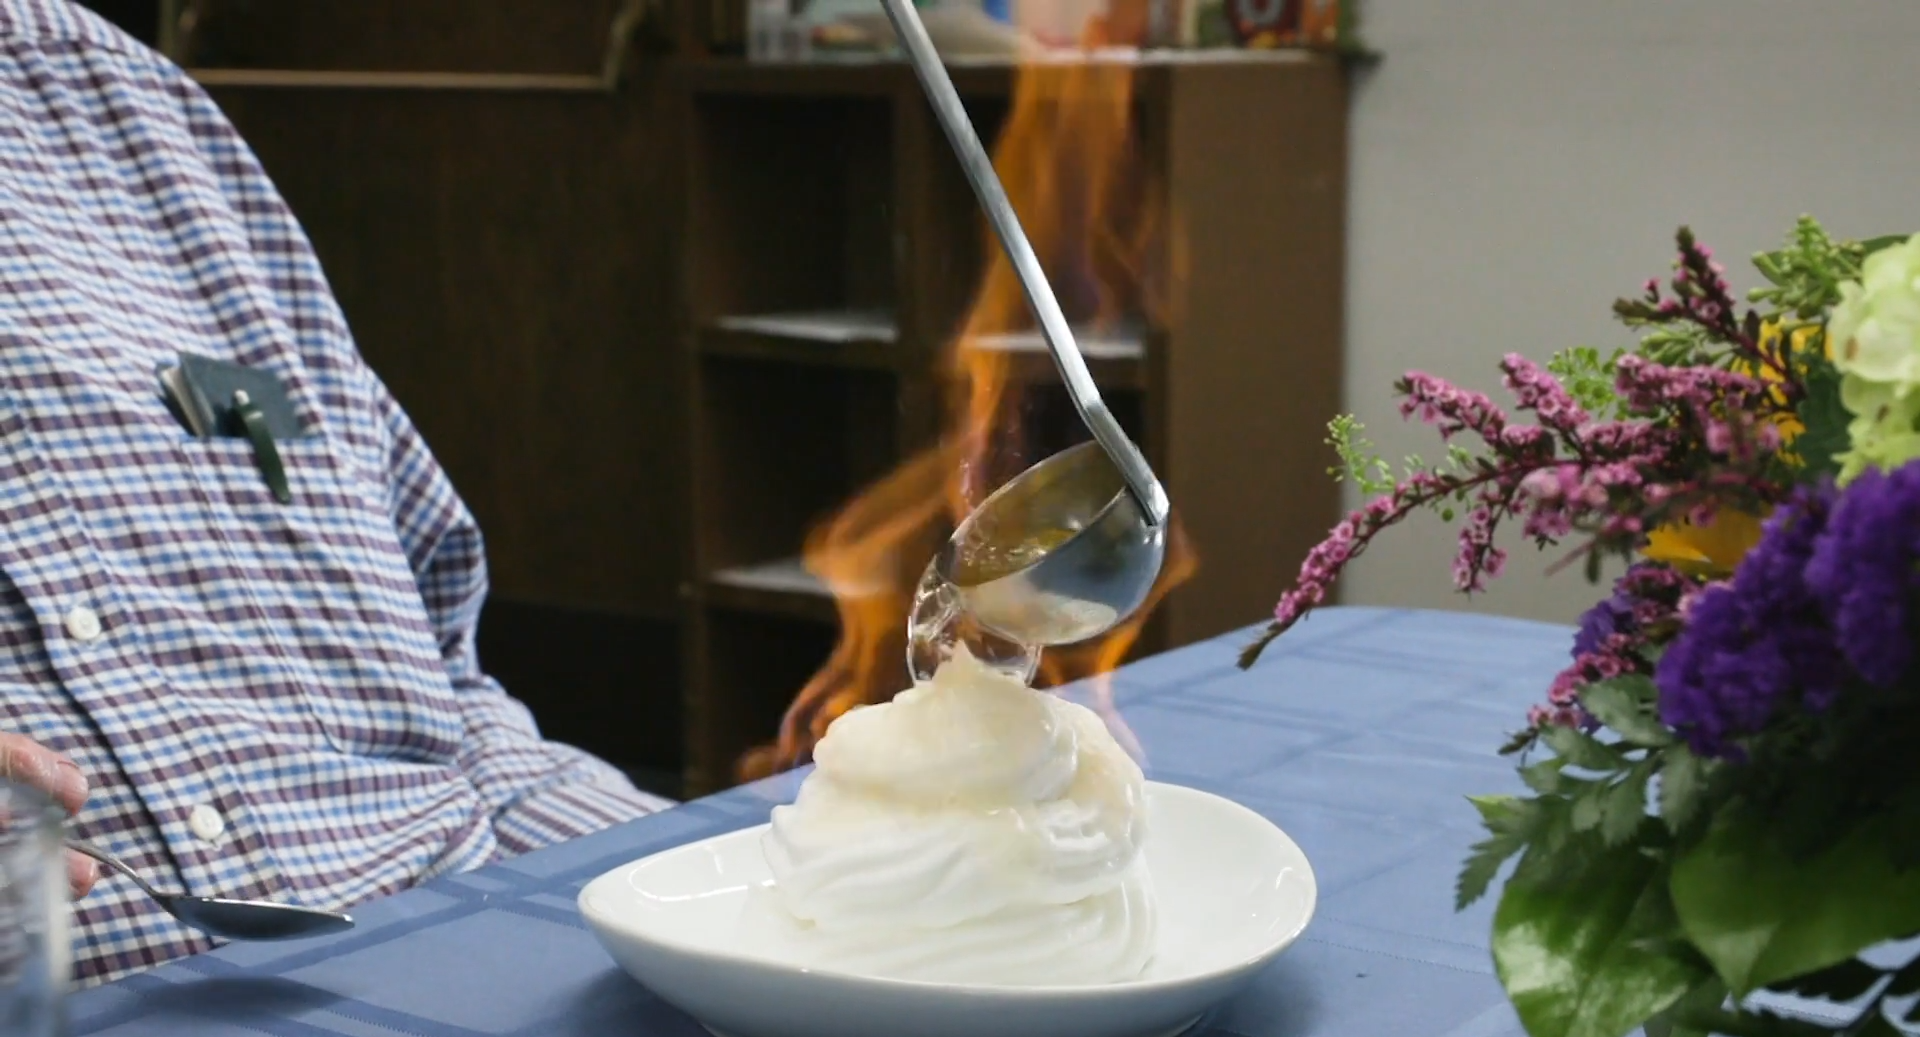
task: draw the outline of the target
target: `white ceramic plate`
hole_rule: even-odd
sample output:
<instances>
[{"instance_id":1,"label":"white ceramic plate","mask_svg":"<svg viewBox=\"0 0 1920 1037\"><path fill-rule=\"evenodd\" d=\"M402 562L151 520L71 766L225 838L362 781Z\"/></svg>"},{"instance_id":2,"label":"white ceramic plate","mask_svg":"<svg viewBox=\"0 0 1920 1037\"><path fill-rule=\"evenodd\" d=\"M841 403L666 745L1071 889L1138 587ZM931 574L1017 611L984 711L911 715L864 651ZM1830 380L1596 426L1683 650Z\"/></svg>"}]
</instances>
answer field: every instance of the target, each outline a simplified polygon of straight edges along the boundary
<instances>
[{"instance_id":1,"label":"white ceramic plate","mask_svg":"<svg viewBox=\"0 0 1920 1037\"><path fill-rule=\"evenodd\" d=\"M1308 860L1290 837L1260 815L1218 796L1176 786L1148 784L1149 836L1146 852L1159 906L1159 944L1154 962L1140 979L1107 985L1062 987L975 986L901 981L806 968L755 955L755 948L740 945L737 924L751 888L770 881L760 846L761 825L672 849L610 871L588 884L579 897L580 910L614 960L658 995L724 1037L1057 1037L1159 1037L1180 1032L1241 987L1301 934L1315 909L1316 883Z\"/></svg>"}]
</instances>

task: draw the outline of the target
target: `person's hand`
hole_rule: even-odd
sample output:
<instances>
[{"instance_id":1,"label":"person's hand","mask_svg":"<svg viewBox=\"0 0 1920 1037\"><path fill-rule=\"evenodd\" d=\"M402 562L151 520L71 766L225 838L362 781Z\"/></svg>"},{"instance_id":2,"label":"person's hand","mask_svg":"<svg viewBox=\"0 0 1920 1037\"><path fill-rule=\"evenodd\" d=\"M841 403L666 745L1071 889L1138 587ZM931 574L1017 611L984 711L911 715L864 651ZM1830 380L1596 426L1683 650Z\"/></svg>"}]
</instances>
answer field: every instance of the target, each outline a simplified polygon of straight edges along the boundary
<instances>
[{"instance_id":1,"label":"person's hand","mask_svg":"<svg viewBox=\"0 0 1920 1037\"><path fill-rule=\"evenodd\" d=\"M88 796L89 784L81 769L69 759L21 735L0 733L0 777L41 789L73 815L80 810ZM68 850L66 857L66 867L69 884L75 899L83 896L90 890L98 876L97 865L92 859Z\"/></svg>"}]
</instances>

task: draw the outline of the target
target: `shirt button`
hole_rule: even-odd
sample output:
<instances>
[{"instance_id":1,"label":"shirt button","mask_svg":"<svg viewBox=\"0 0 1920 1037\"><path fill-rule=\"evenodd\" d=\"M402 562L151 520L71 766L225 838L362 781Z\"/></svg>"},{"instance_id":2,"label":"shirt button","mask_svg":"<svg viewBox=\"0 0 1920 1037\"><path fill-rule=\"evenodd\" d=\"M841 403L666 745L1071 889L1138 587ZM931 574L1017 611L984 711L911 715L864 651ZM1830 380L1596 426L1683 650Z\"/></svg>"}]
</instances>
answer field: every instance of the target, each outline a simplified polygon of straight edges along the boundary
<instances>
[{"instance_id":1,"label":"shirt button","mask_svg":"<svg viewBox=\"0 0 1920 1037\"><path fill-rule=\"evenodd\" d=\"M214 842L224 833L225 823L220 813L211 806L203 804L193 807L188 819L188 826L195 835L206 842Z\"/></svg>"},{"instance_id":2,"label":"shirt button","mask_svg":"<svg viewBox=\"0 0 1920 1037\"><path fill-rule=\"evenodd\" d=\"M65 628L69 635L80 642L90 642L101 636L103 629L99 616L93 609L83 605L74 607L68 611L64 619Z\"/></svg>"}]
</instances>

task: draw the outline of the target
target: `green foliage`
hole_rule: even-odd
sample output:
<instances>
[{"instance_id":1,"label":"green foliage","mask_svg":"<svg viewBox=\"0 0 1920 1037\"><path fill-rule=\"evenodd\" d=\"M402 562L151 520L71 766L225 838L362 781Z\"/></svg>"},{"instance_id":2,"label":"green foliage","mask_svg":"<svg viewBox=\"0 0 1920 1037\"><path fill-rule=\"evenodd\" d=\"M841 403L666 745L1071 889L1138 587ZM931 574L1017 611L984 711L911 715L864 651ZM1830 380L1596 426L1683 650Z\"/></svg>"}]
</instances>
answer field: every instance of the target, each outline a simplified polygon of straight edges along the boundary
<instances>
[{"instance_id":1,"label":"green foliage","mask_svg":"<svg viewBox=\"0 0 1920 1037\"><path fill-rule=\"evenodd\" d=\"M1334 448L1341 463L1328 471L1337 482L1352 482L1366 495L1380 495L1391 491L1394 485L1393 471L1387 462L1378 455L1374 446L1364 435L1364 426L1351 414L1341 414L1329 423L1329 436L1326 442Z\"/></svg>"},{"instance_id":2,"label":"green foliage","mask_svg":"<svg viewBox=\"0 0 1920 1037\"><path fill-rule=\"evenodd\" d=\"M1509 796L1471 797L1490 835L1474 845L1456 883L1456 910L1463 910L1483 896L1505 862L1521 852L1535 833L1541 814L1530 802Z\"/></svg>"},{"instance_id":3,"label":"green foliage","mask_svg":"<svg viewBox=\"0 0 1920 1037\"><path fill-rule=\"evenodd\" d=\"M1587 733L1566 727L1552 726L1543 731L1542 738L1556 754L1572 766L1595 771L1612 771L1618 769L1625 759L1617 748L1603 743Z\"/></svg>"},{"instance_id":4,"label":"green foliage","mask_svg":"<svg viewBox=\"0 0 1920 1037\"><path fill-rule=\"evenodd\" d=\"M1630 846L1601 851L1580 885L1535 881L1520 873L1509 883L1496 912L1492 942L1496 971L1531 1037L1620 1037L1675 1003L1708 977L1704 968L1673 941L1673 908L1667 897L1664 865Z\"/></svg>"},{"instance_id":5,"label":"green foliage","mask_svg":"<svg viewBox=\"0 0 1920 1037\"><path fill-rule=\"evenodd\" d=\"M1851 448L1848 425L1853 417L1840 400L1840 373L1816 350L1809 348L1806 353L1803 381L1807 393L1797 407L1797 416L1805 429L1792 441L1791 450L1803 461L1799 476L1809 483L1837 474L1840 467L1837 458Z\"/></svg>"},{"instance_id":6,"label":"green foliage","mask_svg":"<svg viewBox=\"0 0 1920 1037\"><path fill-rule=\"evenodd\" d=\"M1783 851L1766 818L1752 812L1724 813L1700 842L1675 857L1671 887L1673 903L1685 933L1736 995L1842 964L1872 945L1920 932L1920 870L1896 871L1888 854L1885 821L1868 821L1818 857L1802 861Z\"/></svg>"},{"instance_id":7,"label":"green foliage","mask_svg":"<svg viewBox=\"0 0 1920 1037\"><path fill-rule=\"evenodd\" d=\"M1615 313L1630 327L1653 326L1653 330L1644 335L1635 351L1637 355L1656 363L1668 366L1687 366L1711 363L1716 353L1710 338L1704 330L1693 324L1666 324L1663 319L1645 317L1622 311L1617 304Z\"/></svg>"},{"instance_id":8,"label":"green foliage","mask_svg":"<svg viewBox=\"0 0 1920 1037\"><path fill-rule=\"evenodd\" d=\"M1857 279L1866 256L1877 250L1906 240L1905 236L1879 238L1864 242L1836 242L1812 217L1802 215L1783 249L1754 255L1753 264L1770 285L1748 293L1751 301L1765 304L1803 320L1823 320L1827 311L1840 300L1840 284Z\"/></svg>"},{"instance_id":9,"label":"green foliage","mask_svg":"<svg viewBox=\"0 0 1920 1037\"><path fill-rule=\"evenodd\" d=\"M1920 683L1887 691L1852 687L1824 711L1784 710L1759 734L1740 740L1740 760L1701 758L1662 720L1652 671L1677 619L1665 619L1621 675L1580 686L1580 705L1598 724L1586 730L1547 724L1516 734L1501 752L1518 753L1525 794L1473 798L1486 831L1463 865L1454 891L1460 909L1484 897L1510 869L1495 914L1493 948L1497 973L1532 1037L1619 1037L1642 1026L1650 1037L1890 1037L1897 1018L1920 1024L1920 960L1884 967L1860 958L1869 947L1920 934L1920 770L1912 765L1912 740L1920 728ZM1759 308L1736 315L1676 306L1658 284L1614 306L1619 319L1642 334L1634 355L1671 367L1708 365L1749 372L1782 356L1774 342L1794 343L1773 399L1790 402L1800 427L1783 456L1760 459L1774 496L1738 503L1757 511L1796 481L1830 478L1851 446L1838 375L1822 348L1826 315L1869 254L1906 238L1837 242L1811 219L1802 219L1782 248L1754 258L1766 285L1748 296ZM1558 353L1546 368L1595 420L1668 419L1667 413L1630 413L1614 387L1621 353L1585 347ZM1393 474L1349 417L1331 426L1343 478L1385 490ZM1761 988L1843 1004L1854 1016L1842 1024L1811 1022L1758 1010L1742 999ZM1721 299L1718 273L1684 230L1675 297ZM1456 446L1436 471L1461 471L1475 462ZM1587 552L1590 577L1599 577L1600 552ZM1408 472L1429 471L1420 458L1407 459Z\"/></svg>"},{"instance_id":10,"label":"green foliage","mask_svg":"<svg viewBox=\"0 0 1920 1037\"><path fill-rule=\"evenodd\" d=\"M1696 756L1684 745L1673 745L1662 754L1660 769L1660 814L1671 830L1677 833L1692 822L1699 814L1707 792L1709 764Z\"/></svg>"},{"instance_id":11,"label":"green foliage","mask_svg":"<svg viewBox=\"0 0 1920 1037\"><path fill-rule=\"evenodd\" d=\"M1589 347L1575 347L1556 354L1546 364L1547 370L1557 378L1576 402L1597 420L1617 419L1623 415L1624 406L1615 389L1615 368L1624 351L1617 349L1604 357L1597 348Z\"/></svg>"},{"instance_id":12,"label":"green foliage","mask_svg":"<svg viewBox=\"0 0 1920 1037\"><path fill-rule=\"evenodd\" d=\"M1607 728L1621 735L1626 743L1645 748L1656 748L1672 744L1672 732L1660 722L1655 714L1657 692L1651 678L1641 674L1629 674L1605 681L1592 683L1581 689L1581 700L1586 709Z\"/></svg>"},{"instance_id":13,"label":"green foliage","mask_svg":"<svg viewBox=\"0 0 1920 1037\"><path fill-rule=\"evenodd\" d=\"M1460 475L1468 471L1476 462L1472 453L1460 444L1449 444L1445 462L1431 466L1416 454L1405 459L1399 476L1364 434L1365 426L1352 415L1339 415L1329 422L1327 444L1333 447L1341 464L1328 470L1336 482L1351 482L1367 496L1380 496L1392 492L1398 481L1420 473ZM1453 505L1464 500L1464 495L1458 494L1432 501L1430 507L1446 521L1452 521L1455 516Z\"/></svg>"}]
</instances>

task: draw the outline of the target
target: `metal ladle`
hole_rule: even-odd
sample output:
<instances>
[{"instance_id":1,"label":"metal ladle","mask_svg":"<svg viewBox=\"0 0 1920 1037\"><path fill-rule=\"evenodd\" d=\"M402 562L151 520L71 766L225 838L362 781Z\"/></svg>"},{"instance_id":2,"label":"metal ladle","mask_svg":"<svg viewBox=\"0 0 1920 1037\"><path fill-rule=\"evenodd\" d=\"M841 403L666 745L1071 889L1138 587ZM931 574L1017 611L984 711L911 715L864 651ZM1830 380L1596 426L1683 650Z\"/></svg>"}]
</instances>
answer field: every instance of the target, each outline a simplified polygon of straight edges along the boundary
<instances>
[{"instance_id":1,"label":"metal ladle","mask_svg":"<svg viewBox=\"0 0 1920 1037\"><path fill-rule=\"evenodd\" d=\"M280 940L322 935L351 929L355 924L349 915L266 901L238 900L164 893L152 886L129 865L103 849L77 839L67 839L66 847L92 858L134 882L150 898L170 914L187 925L213 935L235 940Z\"/></svg>"},{"instance_id":2,"label":"metal ladle","mask_svg":"<svg viewBox=\"0 0 1920 1037\"><path fill-rule=\"evenodd\" d=\"M1019 644L1045 646L1069 644L1095 637L1118 625L1140 606L1158 575L1165 555L1165 532L1170 509L1166 492L1137 446L1123 432L1102 399L1038 259L951 80L911 0L881 0L890 22L983 210L1006 251L1065 387L1094 440L1039 462L993 493L963 521L935 559L936 571L956 589L966 610L984 627Z\"/></svg>"}]
</instances>

